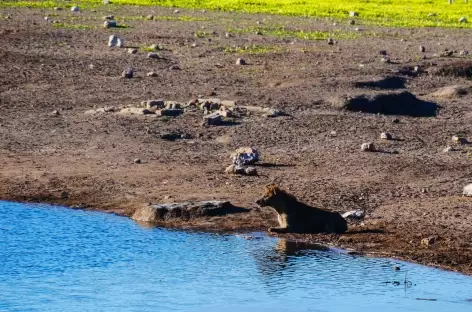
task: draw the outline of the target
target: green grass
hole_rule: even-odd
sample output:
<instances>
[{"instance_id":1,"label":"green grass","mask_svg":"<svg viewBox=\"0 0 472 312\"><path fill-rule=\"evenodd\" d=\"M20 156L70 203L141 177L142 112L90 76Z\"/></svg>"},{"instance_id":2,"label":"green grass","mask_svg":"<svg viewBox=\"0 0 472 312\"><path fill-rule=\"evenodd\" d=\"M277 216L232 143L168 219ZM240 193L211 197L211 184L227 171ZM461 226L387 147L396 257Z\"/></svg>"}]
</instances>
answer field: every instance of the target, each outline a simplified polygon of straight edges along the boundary
<instances>
[{"instance_id":1,"label":"green grass","mask_svg":"<svg viewBox=\"0 0 472 312\"><path fill-rule=\"evenodd\" d=\"M257 26L247 28L243 29L228 29L228 32L236 34L249 33L264 35L282 38L297 38L307 40L325 40L329 38L342 39L354 39L358 37L357 33L351 32L344 32L340 30L330 31L332 32L296 30L289 29L284 26L271 26L269 27Z\"/></svg>"},{"instance_id":2,"label":"green grass","mask_svg":"<svg viewBox=\"0 0 472 312\"><path fill-rule=\"evenodd\" d=\"M259 54L263 54L280 52L283 50L279 47L271 47L260 45L252 44L254 45L249 45L241 47L240 46L230 47L226 47L224 50L225 53L248 54L256 55Z\"/></svg>"},{"instance_id":3,"label":"green grass","mask_svg":"<svg viewBox=\"0 0 472 312\"><path fill-rule=\"evenodd\" d=\"M153 20L168 21L175 21L192 22L196 22L209 21L210 19L208 18L196 17L185 15L181 16L154 16ZM152 21L143 16L126 16L122 17L117 17L117 20L131 21L134 20L147 20Z\"/></svg>"},{"instance_id":4,"label":"green grass","mask_svg":"<svg viewBox=\"0 0 472 312\"><path fill-rule=\"evenodd\" d=\"M447 0L113 0L114 5L170 6L188 8L208 9L230 11L238 11L252 13L262 13L342 19L348 19L348 12L353 11L359 12L359 19L369 24L388 26L411 27L457 27L472 28L472 0L469 5L462 0L458 0L450 6ZM0 2L0 7L32 7L49 8L61 5L69 8L74 3L55 0L36 1L10 0L4 0ZM80 0L78 5L93 7L102 6L101 0ZM461 16L468 18L471 22L461 23L457 22Z\"/></svg>"},{"instance_id":5,"label":"green grass","mask_svg":"<svg viewBox=\"0 0 472 312\"><path fill-rule=\"evenodd\" d=\"M72 24L61 22L59 23L53 23L52 26L56 28L66 28L71 29L84 30L88 29L95 28L95 27L87 25L76 24Z\"/></svg>"}]
</instances>

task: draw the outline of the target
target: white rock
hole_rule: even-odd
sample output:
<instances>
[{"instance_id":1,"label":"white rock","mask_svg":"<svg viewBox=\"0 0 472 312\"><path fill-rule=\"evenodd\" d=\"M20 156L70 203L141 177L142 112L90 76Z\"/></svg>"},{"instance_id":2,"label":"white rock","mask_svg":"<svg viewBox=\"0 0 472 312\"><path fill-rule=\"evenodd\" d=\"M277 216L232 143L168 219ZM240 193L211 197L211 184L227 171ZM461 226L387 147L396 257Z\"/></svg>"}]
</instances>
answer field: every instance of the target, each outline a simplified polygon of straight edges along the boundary
<instances>
[{"instance_id":1,"label":"white rock","mask_svg":"<svg viewBox=\"0 0 472 312\"><path fill-rule=\"evenodd\" d=\"M355 17L359 16L359 13L354 11L350 11L352 12L349 12L349 16L351 17Z\"/></svg>"},{"instance_id":2,"label":"white rock","mask_svg":"<svg viewBox=\"0 0 472 312\"><path fill-rule=\"evenodd\" d=\"M154 59L159 58L159 55L157 53L151 52L150 53L149 52L147 56L148 58L152 58Z\"/></svg>"},{"instance_id":3,"label":"white rock","mask_svg":"<svg viewBox=\"0 0 472 312\"><path fill-rule=\"evenodd\" d=\"M247 64L245 60L242 58L238 58L236 62L236 65L245 65Z\"/></svg>"},{"instance_id":4,"label":"white rock","mask_svg":"<svg viewBox=\"0 0 472 312\"><path fill-rule=\"evenodd\" d=\"M392 139L392 135L390 133L386 132L382 132L380 136L382 140L383 139L386 140L390 140Z\"/></svg>"},{"instance_id":5,"label":"white rock","mask_svg":"<svg viewBox=\"0 0 472 312\"><path fill-rule=\"evenodd\" d=\"M457 144L466 144L468 142L467 139L466 139L462 137L457 136L459 135L455 135L453 136L452 137L452 141Z\"/></svg>"},{"instance_id":6,"label":"white rock","mask_svg":"<svg viewBox=\"0 0 472 312\"><path fill-rule=\"evenodd\" d=\"M117 38L117 41L116 46L119 48L123 48L124 46L124 42L121 38Z\"/></svg>"},{"instance_id":7,"label":"white rock","mask_svg":"<svg viewBox=\"0 0 472 312\"><path fill-rule=\"evenodd\" d=\"M116 46L118 38L118 37L114 35L110 35L109 37L108 44L109 47L113 47Z\"/></svg>"},{"instance_id":8,"label":"white rock","mask_svg":"<svg viewBox=\"0 0 472 312\"><path fill-rule=\"evenodd\" d=\"M467 185L466 185L463 190L463 195L466 196L472 196L472 183Z\"/></svg>"},{"instance_id":9,"label":"white rock","mask_svg":"<svg viewBox=\"0 0 472 312\"><path fill-rule=\"evenodd\" d=\"M71 11L74 12L79 12L79 10L80 10L78 6L73 6L72 8L71 6Z\"/></svg>"},{"instance_id":10,"label":"white rock","mask_svg":"<svg viewBox=\"0 0 472 312\"><path fill-rule=\"evenodd\" d=\"M459 19L459 23L466 23L467 22L467 18L466 17L462 17Z\"/></svg>"},{"instance_id":11,"label":"white rock","mask_svg":"<svg viewBox=\"0 0 472 312\"><path fill-rule=\"evenodd\" d=\"M247 167L245 170L245 174L249 176L256 176L257 174L257 169L254 167Z\"/></svg>"},{"instance_id":12,"label":"white rock","mask_svg":"<svg viewBox=\"0 0 472 312\"><path fill-rule=\"evenodd\" d=\"M375 151L375 147L373 143L371 142L367 142L369 143L363 143L361 146L361 150L364 151Z\"/></svg>"},{"instance_id":13,"label":"white rock","mask_svg":"<svg viewBox=\"0 0 472 312\"><path fill-rule=\"evenodd\" d=\"M359 220L364 218L365 216L365 215L364 211L358 210L352 210L354 211L349 211L343 214L342 213L342 217L346 219L350 219Z\"/></svg>"}]
</instances>

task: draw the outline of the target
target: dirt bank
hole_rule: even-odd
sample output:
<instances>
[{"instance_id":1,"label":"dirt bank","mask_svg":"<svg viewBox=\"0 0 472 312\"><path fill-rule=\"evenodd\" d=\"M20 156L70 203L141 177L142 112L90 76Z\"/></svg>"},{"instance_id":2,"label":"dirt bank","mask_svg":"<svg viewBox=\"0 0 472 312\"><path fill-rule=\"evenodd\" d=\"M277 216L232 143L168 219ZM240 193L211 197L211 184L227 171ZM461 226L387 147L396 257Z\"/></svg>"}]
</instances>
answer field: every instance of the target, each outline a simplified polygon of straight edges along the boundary
<instances>
[{"instance_id":1,"label":"dirt bank","mask_svg":"<svg viewBox=\"0 0 472 312\"><path fill-rule=\"evenodd\" d=\"M282 178L281 186L311 205L343 212L355 209L366 209L367 215L364 225L352 226L349 233L342 235L312 235L303 238L355 249L360 252L372 252L472 274L472 200L461 196L462 187L472 181L469 145L456 146L457 151L443 154L443 149L452 143L451 136L459 133L472 140L472 95L445 99L429 96L440 87L453 84L470 85L466 78L428 74L427 69L468 57L458 55L472 43L469 34L458 29L386 29L360 25L332 25L332 21L232 13L180 11L180 18L169 9L104 6L95 12L79 12L26 9L2 9L0 23L0 199L46 202L130 215L139 204L179 201L221 199L242 207L254 208L251 212L224 217L215 217L174 226L212 230L262 230L275 223L273 212L258 209L254 202L261 194L263 184ZM141 101L159 98L186 102L198 96L240 100L240 104L279 108L291 116L269 118L254 113L235 120L234 125L202 127L202 111L186 112L178 117L128 116L115 113L84 114L88 109L136 104ZM423 101L440 105L436 117L415 117L352 112L333 108L331 98L342 95L384 92L375 84L361 84L391 75L405 78L405 88L387 92L408 91ZM233 149L247 145L256 147L262 154L259 176L234 176L223 173ZM162 45L161 58L151 60L142 49L131 55L124 49L106 47L111 33L123 37L127 45L141 48L155 43ZM305 40L300 32L355 33L356 39L341 39L332 46L324 40ZM127 24L128 28L102 29L102 16L114 14L119 24ZM171 132L186 133L190 139L173 141L163 140L160 135ZM373 141L379 152L360 152L361 143ZM128 67L134 68L137 74L131 79L121 79L121 72ZM434 236L437 242L427 247L421 246L421 239ZM389 131L396 140L382 141L379 136L382 131ZM380 49L388 52L391 62L381 62ZM435 57L446 49L456 51L451 57ZM237 57L244 57L249 65L235 65ZM48 15L61 23L53 24L43 19ZM154 21L142 17L150 14L160 17ZM404 70L420 64L419 72ZM158 77L146 77L148 71L155 71ZM273 32L283 26L291 32ZM418 52L419 45L425 46L426 53ZM77 25L94 27L79 30Z\"/></svg>"}]
</instances>

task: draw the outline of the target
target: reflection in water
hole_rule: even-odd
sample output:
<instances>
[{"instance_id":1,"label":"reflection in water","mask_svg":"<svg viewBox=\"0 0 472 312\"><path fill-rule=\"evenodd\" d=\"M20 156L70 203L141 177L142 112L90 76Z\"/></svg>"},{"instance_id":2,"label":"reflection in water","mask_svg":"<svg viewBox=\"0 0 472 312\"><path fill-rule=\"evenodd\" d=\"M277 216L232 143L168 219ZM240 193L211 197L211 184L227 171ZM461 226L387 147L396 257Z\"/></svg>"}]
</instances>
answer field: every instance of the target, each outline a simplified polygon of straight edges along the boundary
<instances>
[{"instance_id":1,"label":"reflection in water","mask_svg":"<svg viewBox=\"0 0 472 312\"><path fill-rule=\"evenodd\" d=\"M472 303L465 300L472 295L472 279L466 276L393 260L350 256L322 246L278 239L255 233L250 235L223 235L141 227L128 219L99 213L69 210L57 207L28 206L0 201L0 311L46 311L50 312L115 311L235 311L381 311L471 311ZM384 281L403 281L406 273L415 285L407 290ZM401 271L393 271L393 265L401 267ZM432 299L437 301L417 300L417 298Z\"/></svg>"}]
</instances>

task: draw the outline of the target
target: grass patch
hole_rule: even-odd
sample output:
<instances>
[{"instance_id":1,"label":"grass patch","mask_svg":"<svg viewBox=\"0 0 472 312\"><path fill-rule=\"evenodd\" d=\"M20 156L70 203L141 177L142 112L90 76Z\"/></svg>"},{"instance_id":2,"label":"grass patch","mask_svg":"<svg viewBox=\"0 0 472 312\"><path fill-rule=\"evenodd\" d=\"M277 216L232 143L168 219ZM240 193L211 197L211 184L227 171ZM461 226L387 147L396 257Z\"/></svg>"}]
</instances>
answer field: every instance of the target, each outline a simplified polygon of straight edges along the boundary
<instances>
[{"instance_id":1,"label":"grass patch","mask_svg":"<svg viewBox=\"0 0 472 312\"><path fill-rule=\"evenodd\" d=\"M253 54L251 55L259 54L263 54L280 52L283 50L279 47L270 47L261 45L257 45L255 44L253 45L249 45L241 47L237 46L231 47L226 47L224 50L225 53L248 54Z\"/></svg>"},{"instance_id":2,"label":"grass patch","mask_svg":"<svg viewBox=\"0 0 472 312\"><path fill-rule=\"evenodd\" d=\"M208 21L212 19L207 18L197 17L196 17L184 15L185 16L155 16L154 15L153 20L166 21L175 21L194 22ZM146 20L153 21L146 18L148 17L142 16L136 16L132 17L124 17L116 19L125 21L128 20L130 21L135 20Z\"/></svg>"},{"instance_id":3,"label":"grass patch","mask_svg":"<svg viewBox=\"0 0 472 312\"><path fill-rule=\"evenodd\" d=\"M407 27L455 27L472 28L472 3L466 3L462 1L457 1L450 5L447 0L317 0L114 0L112 5L130 5L175 7L245 12L250 13L264 13L294 16L308 16L339 19L348 19L349 11L355 11L360 14L356 19L362 20L366 23L384 26ZM12 0L1 0L0 7L18 7L51 8L55 6L62 6L69 7L74 4L56 0L34 1ZM102 5L100 0L81 0L76 2L82 7L96 7ZM459 23L460 17L467 17L471 22ZM168 18L186 20L186 17L177 16ZM195 19L190 16L187 21Z\"/></svg>"},{"instance_id":4,"label":"grass patch","mask_svg":"<svg viewBox=\"0 0 472 312\"><path fill-rule=\"evenodd\" d=\"M243 29L229 29L228 32L238 34L249 33L272 36L282 38L297 38L307 40L325 40L329 38L342 39L354 39L358 37L358 34L353 32L344 32L340 30L335 30L331 32L298 30L288 29L284 26L280 26L268 27L256 26L258 27L251 27Z\"/></svg>"},{"instance_id":5,"label":"grass patch","mask_svg":"<svg viewBox=\"0 0 472 312\"><path fill-rule=\"evenodd\" d=\"M62 22L58 23L54 23L51 25L55 28L65 28L70 29L85 30L95 28L97 27L87 25L75 24L70 24Z\"/></svg>"}]
</instances>

